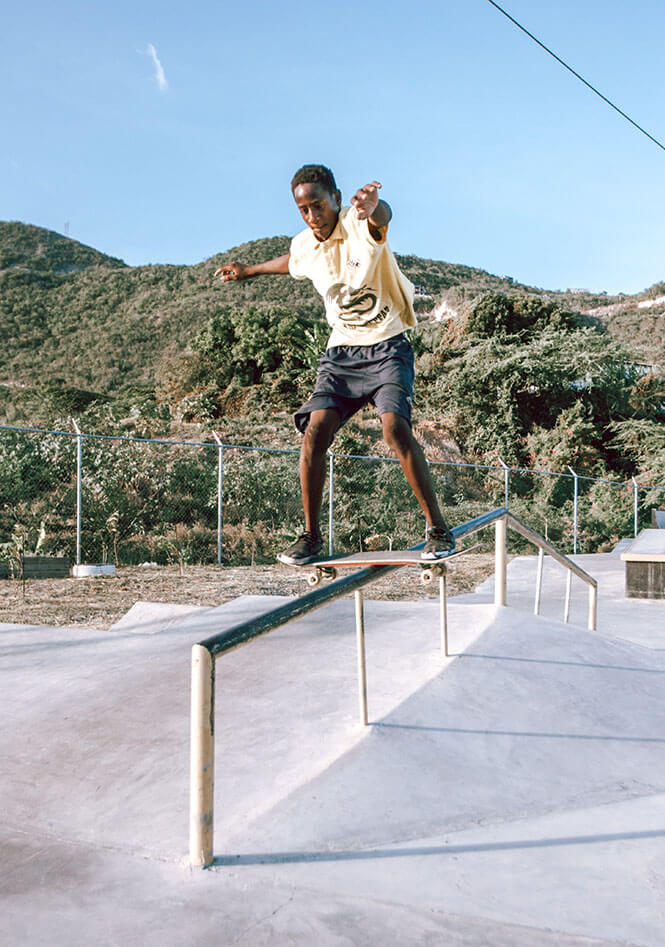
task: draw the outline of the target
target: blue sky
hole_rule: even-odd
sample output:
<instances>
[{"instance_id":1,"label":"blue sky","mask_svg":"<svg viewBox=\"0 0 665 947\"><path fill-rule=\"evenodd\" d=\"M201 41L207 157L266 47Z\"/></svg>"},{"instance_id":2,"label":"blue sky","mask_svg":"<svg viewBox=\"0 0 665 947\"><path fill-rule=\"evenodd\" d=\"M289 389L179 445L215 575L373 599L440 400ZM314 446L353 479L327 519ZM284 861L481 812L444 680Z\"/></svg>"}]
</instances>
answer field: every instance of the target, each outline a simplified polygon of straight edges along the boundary
<instances>
[{"instance_id":1,"label":"blue sky","mask_svg":"<svg viewBox=\"0 0 665 947\"><path fill-rule=\"evenodd\" d=\"M396 251L475 266L547 289L581 288L633 293L665 279L665 153L633 128L540 49L485 0L426 0L412 4L342 0L332 5L297 2L196 2L24 2L5 6L0 44L2 146L0 158L0 220L19 220L56 230L130 263L195 263L248 240L301 230L287 182L302 163L323 162L332 167L346 198L365 181L378 178L394 212L390 241ZM501 5L655 137L665 142L665 94L662 61L665 9L663 0L560 0L556 3L505 0Z\"/></svg>"}]
</instances>

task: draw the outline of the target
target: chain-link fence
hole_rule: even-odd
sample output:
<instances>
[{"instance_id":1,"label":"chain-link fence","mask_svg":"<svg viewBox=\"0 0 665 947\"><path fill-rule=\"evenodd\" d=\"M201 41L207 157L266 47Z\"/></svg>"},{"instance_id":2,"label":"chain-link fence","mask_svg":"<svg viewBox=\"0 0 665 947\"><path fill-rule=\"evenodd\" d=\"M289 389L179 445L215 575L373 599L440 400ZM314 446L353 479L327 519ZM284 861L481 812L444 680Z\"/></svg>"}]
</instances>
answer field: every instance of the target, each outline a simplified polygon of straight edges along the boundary
<instances>
[{"instance_id":1,"label":"chain-link fence","mask_svg":"<svg viewBox=\"0 0 665 947\"><path fill-rule=\"evenodd\" d=\"M0 427L0 560L10 560L13 553L63 555L77 563L213 563L237 565L271 561L303 529L297 451L209 442L181 442L6 427ZM651 508L665 503L665 487L588 478L575 474L484 465L430 463L430 469L445 517L453 526L504 504L565 552L593 552L605 548L651 524ZM323 509L324 526L327 517L329 549L341 552L365 548L404 548L424 537L425 519L397 461L390 458L331 453ZM521 539L514 537L514 551L519 551Z\"/></svg>"}]
</instances>

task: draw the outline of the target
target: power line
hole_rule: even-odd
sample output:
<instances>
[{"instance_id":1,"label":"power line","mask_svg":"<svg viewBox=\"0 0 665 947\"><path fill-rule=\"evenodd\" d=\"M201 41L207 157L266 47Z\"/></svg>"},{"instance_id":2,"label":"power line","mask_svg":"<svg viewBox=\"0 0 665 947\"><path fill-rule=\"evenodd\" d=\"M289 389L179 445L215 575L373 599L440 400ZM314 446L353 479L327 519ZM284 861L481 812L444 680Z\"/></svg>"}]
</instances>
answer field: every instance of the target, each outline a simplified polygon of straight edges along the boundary
<instances>
[{"instance_id":1,"label":"power line","mask_svg":"<svg viewBox=\"0 0 665 947\"><path fill-rule=\"evenodd\" d=\"M638 130L665 152L665 146L631 118L555 53L523 26L505 10L492 0L487 1L493 6L538 45L563 66L594 93Z\"/></svg>"}]
</instances>

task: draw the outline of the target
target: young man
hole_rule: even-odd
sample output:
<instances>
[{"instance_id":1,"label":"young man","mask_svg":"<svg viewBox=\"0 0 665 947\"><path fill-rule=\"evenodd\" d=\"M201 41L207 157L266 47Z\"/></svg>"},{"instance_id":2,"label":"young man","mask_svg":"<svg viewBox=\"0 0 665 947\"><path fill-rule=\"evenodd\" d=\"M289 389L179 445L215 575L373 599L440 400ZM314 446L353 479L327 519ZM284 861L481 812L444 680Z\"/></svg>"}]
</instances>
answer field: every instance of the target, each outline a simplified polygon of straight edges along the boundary
<instances>
[{"instance_id":1,"label":"young man","mask_svg":"<svg viewBox=\"0 0 665 947\"><path fill-rule=\"evenodd\" d=\"M289 254L251 267L235 262L221 265L215 274L222 282L242 280L265 274L289 274L297 279L310 278L325 301L326 317L333 330L319 366L314 393L295 415L295 424L304 435L300 459L300 476L306 531L278 558L287 564L304 565L319 558L322 547L319 518L326 468L326 454L338 429L356 412L371 401L380 415L384 439L397 457L426 518L429 532L421 558L431 560L452 554L456 542L439 509L424 455L411 430L411 405L414 375L414 355L404 330L414 326L413 287L400 271L385 238L393 211L378 195L379 183L374 181L359 189L351 200L351 207L344 207L332 172L322 165L305 165L292 178L291 190L307 228L292 240Z\"/></svg>"}]
</instances>

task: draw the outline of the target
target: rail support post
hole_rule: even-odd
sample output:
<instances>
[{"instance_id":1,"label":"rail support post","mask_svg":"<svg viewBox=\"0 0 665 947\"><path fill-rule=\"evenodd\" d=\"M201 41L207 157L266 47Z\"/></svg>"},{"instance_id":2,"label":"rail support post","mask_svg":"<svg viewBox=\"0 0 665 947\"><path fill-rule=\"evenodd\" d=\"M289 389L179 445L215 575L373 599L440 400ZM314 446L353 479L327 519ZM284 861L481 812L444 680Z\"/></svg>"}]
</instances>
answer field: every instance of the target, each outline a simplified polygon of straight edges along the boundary
<instances>
[{"instance_id":1,"label":"rail support post","mask_svg":"<svg viewBox=\"0 0 665 947\"><path fill-rule=\"evenodd\" d=\"M441 651L443 657L449 657L448 638L447 598L447 569L445 563L441 568L439 579L440 628L441 640Z\"/></svg>"},{"instance_id":2,"label":"rail support post","mask_svg":"<svg viewBox=\"0 0 665 947\"><path fill-rule=\"evenodd\" d=\"M191 672L190 790L190 831L189 840L190 862L193 867L209 867L213 860L214 761L214 711L215 661L208 649L198 644L192 647Z\"/></svg>"},{"instance_id":3,"label":"rail support post","mask_svg":"<svg viewBox=\"0 0 665 947\"><path fill-rule=\"evenodd\" d=\"M506 606L506 599L507 563L506 539L507 527L506 516L503 516L495 521L495 583L494 604L498 606Z\"/></svg>"},{"instance_id":4,"label":"rail support post","mask_svg":"<svg viewBox=\"0 0 665 947\"><path fill-rule=\"evenodd\" d=\"M365 639L364 614L363 595L361 590L355 590L356 623L357 649L358 684L359 692L359 705L361 722L363 726L367 726L368 722L367 693L366 658Z\"/></svg>"},{"instance_id":5,"label":"rail support post","mask_svg":"<svg viewBox=\"0 0 665 947\"><path fill-rule=\"evenodd\" d=\"M566 589L564 609L564 622L569 623L571 597L572 579L572 572L568 570L566 574Z\"/></svg>"},{"instance_id":6,"label":"rail support post","mask_svg":"<svg viewBox=\"0 0 665 947\"><path fill-rule=\"evenodd\" d=\"M593 631L597 630L597 612L598 594L597 585L590 585L588 591L588 630Z\"/></svg>"},{"instance_id":7,"label":"rail support post","mask_svg":"<svg viewBox=\"0 0 665 947\"><path fill-rule=\"evenodd\" d=\"M534 606L534 614L539 616L541 598L544 557L544 552L541 546L539 547L538 554L538 559L537 576L535 597Z\"/></svg>"}]
</instances>

